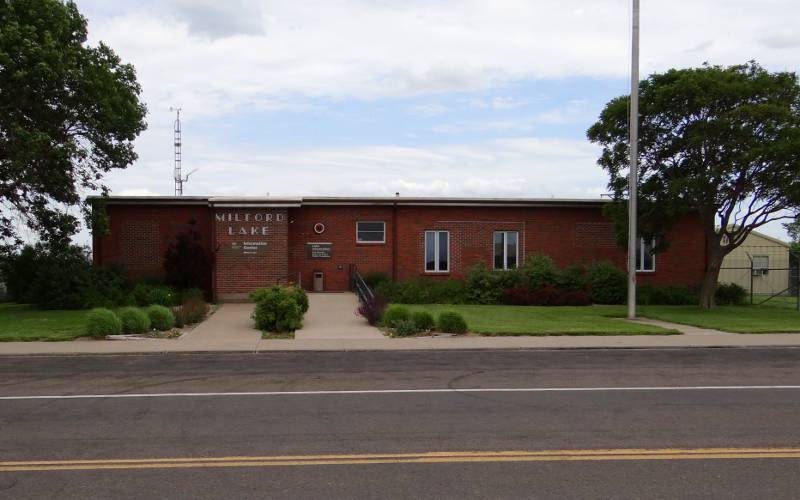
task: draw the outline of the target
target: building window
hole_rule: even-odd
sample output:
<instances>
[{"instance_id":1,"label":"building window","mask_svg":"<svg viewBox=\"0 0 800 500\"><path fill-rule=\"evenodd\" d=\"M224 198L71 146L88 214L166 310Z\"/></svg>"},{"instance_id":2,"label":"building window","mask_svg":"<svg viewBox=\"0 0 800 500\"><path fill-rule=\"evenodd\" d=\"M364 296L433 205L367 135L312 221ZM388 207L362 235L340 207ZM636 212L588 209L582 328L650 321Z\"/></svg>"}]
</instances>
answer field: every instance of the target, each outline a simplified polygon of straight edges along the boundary
<instances>
[{"instance_id":1,"label":"building window","mask_svg":"<svg viewBox=\"0 0 800 500\"><path fill-rule=\"evenodd\" d=\"M655 244L655 239L653 238L647 239L640 236L637 248L636 263L636 270L639 272L651 272L655 271L655 255L653 251Z\"/></svg>"},{"instance_id":2,"label":"building window","mask_svg":"<svg viewBox=\"0 0 800 500\"><path fill-rule=\"evenodd\" d=\"M752 255L752 272L753 276L761 276L768 275L769 267L769 255Z\"/></svg>"},{"instance_id":3,"label":"building window","mask_svg":"<svg viewBox=\"0 0 800 500\"><path fill-rule=\"evenodd\" d=\"M357 222L357 243L385 243L385 222L379 221L381 222Z\"/></svg>"},{"instance_id":4,"label":"building window","mask_svg":"<svg viewBox=\"0 0 800 500\"><path fill-rule=\"evenodd\" d=\"M425 272L449 272L449 232L445 231L425 231L425 246L424 250L425 262Z\"/></svg>"},{"instance_id":5,"label":"building window","mask_svg":"<svg viewBox=\"0 0 800 500\"><path fill-rule=\"evenodd\" d=\"M515 269L518 264L518 232L514 231L495 231L493 237L494 258L493 256L494 269L499 270L504 270Z\"/></svg>"}]
</instances>

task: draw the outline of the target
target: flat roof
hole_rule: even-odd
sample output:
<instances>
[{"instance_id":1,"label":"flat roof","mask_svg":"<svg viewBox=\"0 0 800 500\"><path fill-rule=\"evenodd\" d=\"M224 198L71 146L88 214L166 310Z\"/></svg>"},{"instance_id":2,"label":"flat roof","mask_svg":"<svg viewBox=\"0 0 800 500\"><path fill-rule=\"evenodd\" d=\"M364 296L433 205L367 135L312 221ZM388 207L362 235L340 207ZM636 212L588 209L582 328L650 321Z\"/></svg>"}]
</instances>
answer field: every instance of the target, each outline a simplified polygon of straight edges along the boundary
<instances>
[{"instance_id":1,"label":"flat roof","mask_svg":"<svg viewBox=\"0 0 800 500\"><path fill-rule=\"evenodd\" d=\"M88 200L105 200L106 204L123 205L206 205L214 207L299 207L305 205L319 205L340 206L355 205L450 206L494 206L517 207L556 207L601 206L611 200L600 198L499 198L477 197L319 197L235 197L195 196L110 196L105 198L98 196L90 196Z\"/></svg>"}]
</instances>

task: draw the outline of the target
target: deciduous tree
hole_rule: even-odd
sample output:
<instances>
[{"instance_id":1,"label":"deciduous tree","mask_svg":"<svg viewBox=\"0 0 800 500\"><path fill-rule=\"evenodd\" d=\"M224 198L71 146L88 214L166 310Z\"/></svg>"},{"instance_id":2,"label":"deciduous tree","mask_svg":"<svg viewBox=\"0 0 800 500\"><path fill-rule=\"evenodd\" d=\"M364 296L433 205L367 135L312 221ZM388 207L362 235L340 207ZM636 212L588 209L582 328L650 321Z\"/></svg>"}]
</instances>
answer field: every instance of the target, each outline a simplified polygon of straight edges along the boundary
<instances>
[{"instance_id":1,"label":"deciduous tree","mask_svg":"<svg viewBox=\"0 0 800 500\"><path fill-rule=\"evenodd\" d=\"M64 243L79 227L79 218L66 212L65 208L80 205L82 192L92 190L106 191L101 179L109 170L128 167L136 158L132 142L144 128L146 110L139 98L141 90L133 66L123 63L111 48L101 42L95 47L87 45L87 22L72 1L44 0L2 0L0 4L0 243L5 251L20 244L19 226L27 225L50 243Z\"/></svg>"},{"instance_id":2,"label":"deciduous tree","mask_svg":"<svg viewBox=\"0 0 800 500\"><path fill-rule=\"evenodd\" d=\"M771 221L790 218L800 204L800 88L796 74L789 72L769 72L753 61L746 64L727 67L705 65L699 68L675 70L650 75L640 86L639 198L640 235L660 237L662 246L668 243L665 236L671 225L683 215L699 217L704 229L707 249L706 273L702 284L700 306L712 308L719 272L724 257L744 242L751 231ZM610 100L587 134L591 141L603 146L598 164L610 174L609 186L618 202L626 201L628 190L628 95ZM626 217L626 210L611 210L617 219Z\"/></svg>"}]
</instances>

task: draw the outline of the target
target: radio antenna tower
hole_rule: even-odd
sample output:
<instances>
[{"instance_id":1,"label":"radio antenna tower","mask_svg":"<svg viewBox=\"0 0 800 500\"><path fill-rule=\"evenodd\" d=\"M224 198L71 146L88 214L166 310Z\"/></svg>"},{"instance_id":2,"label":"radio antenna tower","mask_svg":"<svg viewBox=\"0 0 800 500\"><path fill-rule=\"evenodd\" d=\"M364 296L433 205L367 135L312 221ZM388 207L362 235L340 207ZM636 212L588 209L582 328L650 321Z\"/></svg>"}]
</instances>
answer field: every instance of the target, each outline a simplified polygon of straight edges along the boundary
<instances>
[{"instance_id":1,"label":"radio antenna tower","mask_svg":"<svg viewBox=\"0 0 800 500\"><path fill-rule=\"evenodd\" d=\"M182 108L178 107L176 108L170 107L170 111L176 111L176 118L174 122L174 184L174 192L175 196L182 196L183 192L183 184L189 180L189 176L197 170L190 171L184 178L182 175L182 167L181 148L182 144L181 133L181 126L180 115Z\"/></svg>"}]
</instances>

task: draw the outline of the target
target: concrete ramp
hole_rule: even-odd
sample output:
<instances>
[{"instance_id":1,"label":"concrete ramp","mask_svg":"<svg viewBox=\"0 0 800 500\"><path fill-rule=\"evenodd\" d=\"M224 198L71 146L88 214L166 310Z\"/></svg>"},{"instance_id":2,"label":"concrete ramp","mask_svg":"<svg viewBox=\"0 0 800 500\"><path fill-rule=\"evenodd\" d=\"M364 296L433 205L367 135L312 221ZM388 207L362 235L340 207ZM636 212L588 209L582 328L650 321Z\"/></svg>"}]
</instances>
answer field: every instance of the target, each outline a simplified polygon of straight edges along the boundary
<instances>
[{"instance_id":1,"label":"concrete ramp","mask_svg":"<svg viewBox=\"0 0 800 500\"><path fill-rule=\"evenodd\" d=\"M309 309L305 315L302 329L295 331L295 339L301 340L322 339L334 340L341 339L384 339L384 335L377 328L370 326L364 318L357 314L358 302L355 294L348 292L343 293L309 293Z\"/></svg>"}]
</instances>

